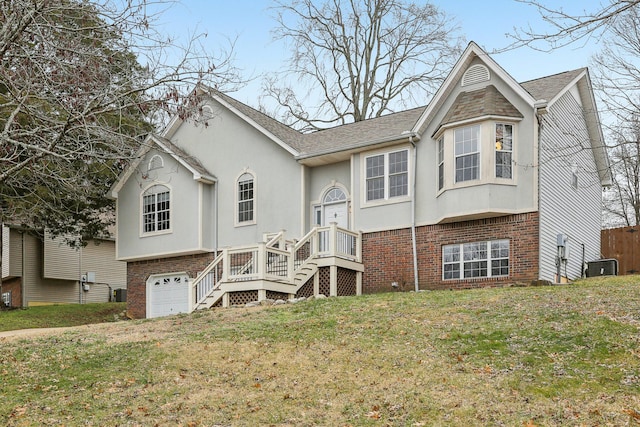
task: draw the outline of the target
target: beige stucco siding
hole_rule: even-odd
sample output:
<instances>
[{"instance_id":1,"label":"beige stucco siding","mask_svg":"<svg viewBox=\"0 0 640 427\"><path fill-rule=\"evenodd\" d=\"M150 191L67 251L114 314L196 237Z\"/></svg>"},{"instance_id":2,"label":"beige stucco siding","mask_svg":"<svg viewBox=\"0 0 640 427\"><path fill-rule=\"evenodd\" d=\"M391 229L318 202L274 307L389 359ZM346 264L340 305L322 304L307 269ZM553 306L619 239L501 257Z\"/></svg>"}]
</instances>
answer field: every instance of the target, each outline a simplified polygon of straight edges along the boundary
<instances>
[{"instance_id":1,"label":"beige stucco siding","mask_svg":"<svg viewBox=\"0 0 640 427\"><path fill-rule=\"evenodd\" d=\"M454 83L450 94L424 131L418 148L417 191L417 223L426 225L475 214L481 216L484 212L488 215L528 212L536 210L536 187L537 173L534 167L536 142L534 138L537 125L533 109L513 88L494 73L490 73L490 80L478 84L462 87L459 81ZM488 85L493 85L525 118L506 118L483 117L442 130L432 138L460 92L476 90ZM472 125L480 125L480 179L455 184L454 129ZM495 123L507 123L514 126L512 180L495 179ZM445 150L444 164L445 178L445 186L443 191L438 190L437 148L437 138L444 136ZM477 57L471 65L482 63Z\"/></svg>"},{"instance_id":2,"label":"beige stucco siding","mask_svg":"<svg viewBox=\"0 0 640 427\"><path fill-rule=\"evenodd\" d=\"M211 250L212 237L206 240L201 237L204 203L211 203L213 197L209 196L204 200L200 200L204 193L200 189L201 184L193 179L193 174L169 155L158 150L150 150L137 169L118 194L117 208L118 212L117 235L118 249L117 253L118 259L130 259L145 255L153 257L164 256L171 253L191 253ZM155 233L144 233L142 226L142 193L155 185L162 185L170 190L170 229ZM147 170L149 160L156 155L160 155L164 163L162 168Z\"/></svg>"},{"instance_id":3,"label":"beige stucco siding","mask_svg":"<svg viewBox=\"0 0 640 427\"><path fill-rule=\"evenodd\" d=\"M382 151L394 151L401 147L410 147L410 175L415 169L415 225L428 225L471 218L477 218L537 211L537 195L536 142L535 137L537 124L532 106L495 74L490 73L490 80L462 88L459 81L452 83L451 91L420 134L421 139L416 141L417 155L415 163L413 149L406 142ZM410 199L391 200L387 203L367 203L364 198L365 184L364 160L369 153L365 152L355 156L352 167L354 216L357 228L363 231L372 231L408 227L412 221L412 208ZM473 91L492 84L525 118L480 117L475 120L440 129L441 122L461 91ZM455 184L454 128L477 124L481 126L480 147L480 179ZM495 178L495 123L507 123L514 125L513 178L509 180ZM445 187L441 192L438 188L438 151L437 140L443 134L445 143ZM482 63L477 57L471 64Z\"/></svg>"},{"instance_id":4,"label":"beige stucco siding","mask_svg":"<svg viewBox=\"0 0 640 427\"><path fill-rule=\"evenodd\" d=\"M170 139L191 155L197 158L207 170L217 178L217 199L219 207L217 213L218 243L219 247L254 243L262 240L263 233L276 232L284 229L293 236L297 235L302 228L302 167L295 160L292 154L230 111L214 106L214 116L207 127L184 123ZM247 225L238 225L236 220L237 180L245 171L255 175L255 224Z\"/></svg>"}]
</instances>

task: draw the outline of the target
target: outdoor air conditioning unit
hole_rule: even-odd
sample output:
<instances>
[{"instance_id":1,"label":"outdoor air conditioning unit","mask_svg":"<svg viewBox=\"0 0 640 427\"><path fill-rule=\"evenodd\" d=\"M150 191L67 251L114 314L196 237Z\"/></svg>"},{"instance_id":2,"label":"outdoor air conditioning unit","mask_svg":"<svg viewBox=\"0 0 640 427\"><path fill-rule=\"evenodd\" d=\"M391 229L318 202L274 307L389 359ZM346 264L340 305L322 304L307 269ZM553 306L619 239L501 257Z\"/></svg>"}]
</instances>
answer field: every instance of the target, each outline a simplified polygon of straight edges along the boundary
<instances>
[{"instance_id":1,"label":"outdoor air conditioning unit","mask_svg":"<svg viewBox=\"0 0 640 427\"><path fill-rule=\"evenodd\" d=\"M125 289L118 289L114 290L114 298L115 302L126 302L126 296L127 290Z\"/></svg>"},{"instance_id":2,"label":"outdoor air conditioning unit","mask_svg":"<svg viewBox=\"0 0 640 427\"><path fill-rule=\"evenodd\" d=\"M591 261L587 263L587 277L594 277L601 276L614 275L614 276L618 274L618 263L616 259L600 259L602 260Z\"/></svg>"}]
</instances>

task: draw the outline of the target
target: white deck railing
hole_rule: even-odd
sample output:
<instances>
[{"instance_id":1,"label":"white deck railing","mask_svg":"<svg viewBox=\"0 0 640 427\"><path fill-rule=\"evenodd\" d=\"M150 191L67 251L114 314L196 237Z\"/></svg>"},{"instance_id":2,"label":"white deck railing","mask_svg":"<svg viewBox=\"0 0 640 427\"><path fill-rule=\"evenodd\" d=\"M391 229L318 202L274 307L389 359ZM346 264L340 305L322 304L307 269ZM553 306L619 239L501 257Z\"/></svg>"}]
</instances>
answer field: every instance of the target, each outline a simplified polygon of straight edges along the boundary
<instances>
[{"instance_id":1,"label":"white deck railing","mask_svg":"<svg viewBox=\"0 0 640 427\"><path fill-rule=\"evenodd\" d=\"M266 243L224 249L207 268L192 281L193 308L198 308L207 298L211 294L224 283L242 282L260 280L276 281L294 284L294 277L297 269L312 258L337 257L361 263L361 239L359 233L343 229L334 224L324 227L315 227L300 240L292 242L286 241L282 232L272 236Z\"/></svg>"}]
</instances>

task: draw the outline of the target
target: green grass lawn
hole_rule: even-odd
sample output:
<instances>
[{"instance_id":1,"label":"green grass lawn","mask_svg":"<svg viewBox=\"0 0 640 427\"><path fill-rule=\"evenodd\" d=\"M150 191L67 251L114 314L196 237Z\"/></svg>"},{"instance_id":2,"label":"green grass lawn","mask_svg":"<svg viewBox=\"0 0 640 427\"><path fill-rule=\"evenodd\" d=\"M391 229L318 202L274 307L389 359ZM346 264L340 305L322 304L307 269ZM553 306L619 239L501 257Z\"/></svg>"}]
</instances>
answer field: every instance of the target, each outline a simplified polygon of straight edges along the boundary
<instances>
[{"instance_id":1,"label":"green grass lawn","mask_svg":"<svg viewBox=\"0 0 640 427\"><path fill-rule=\"evenodd\" d=\"M34 339L0 340L0 418L11 426L50 425L317 426L629 426L640 425L640 275L604 279L596 278L561 286L383 294L309 301L293 305L243 309L218 309L160 319L104 324Z\"/></svg>"},{"instance_id":2,"label":"green grass lawn","mask_svg":"<svg viewBox=\"0 0 640 427\"><path fill-rule=\"evenodd\" d=\"M38 306L25 309L4 310L0 311L0 331L6 331L22 329L60 327L75 326L89 324L108 322L112 322L121 318L122 313L126 310L126 303L96 303L92 304L73 304Z\"/></svg>"}]
</instances>

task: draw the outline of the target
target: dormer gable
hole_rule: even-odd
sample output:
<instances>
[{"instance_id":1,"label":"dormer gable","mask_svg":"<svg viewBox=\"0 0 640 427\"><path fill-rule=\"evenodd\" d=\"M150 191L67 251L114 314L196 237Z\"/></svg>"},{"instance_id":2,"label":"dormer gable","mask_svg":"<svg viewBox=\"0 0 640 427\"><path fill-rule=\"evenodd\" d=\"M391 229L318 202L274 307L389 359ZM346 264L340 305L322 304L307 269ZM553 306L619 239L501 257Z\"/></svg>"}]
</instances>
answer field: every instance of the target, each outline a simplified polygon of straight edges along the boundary
<instances>
[{"instance_id":1,"label":"dormer gable","mask_svg":"<svg viewBox=\"0 0 640 427\"><path fill-rule=\"evenodd\" d=\"M473 91L460 93L440 123L439 128L448 124L463 122L483 117L522 119L525 116L510 102L491 84L483 88Z\"/></svg>"}]
</instances>

